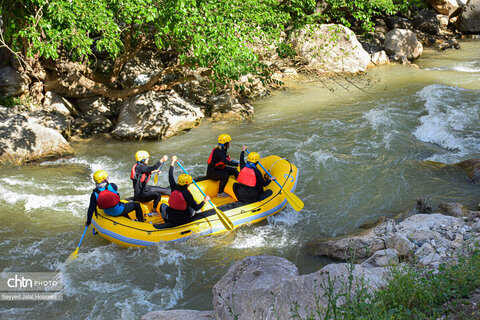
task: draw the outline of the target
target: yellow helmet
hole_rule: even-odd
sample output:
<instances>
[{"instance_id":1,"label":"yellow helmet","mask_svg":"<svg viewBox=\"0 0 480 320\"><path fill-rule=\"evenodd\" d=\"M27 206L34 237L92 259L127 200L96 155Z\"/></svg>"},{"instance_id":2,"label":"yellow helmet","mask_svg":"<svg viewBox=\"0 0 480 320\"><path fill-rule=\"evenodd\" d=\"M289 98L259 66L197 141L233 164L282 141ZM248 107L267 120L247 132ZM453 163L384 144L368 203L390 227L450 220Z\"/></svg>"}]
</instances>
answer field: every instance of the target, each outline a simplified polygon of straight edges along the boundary
<instances>
[{"instance_id":1,"label":"yellow helmet","mask_svg":"<svg viewBox=\"0 0 480 320\"><path fill-rule=\"evenodd\" d=\"M219 135L218 139L218 143L223 144L224 144L231 141L232 140L230 135L224 133L224 134Z\"/></svg>"},{"instance_id":2,"label":"yellow helmet","mask_svg":"<svg viewBox=\"0 0 480 320\"><path fill-rule=\"evenodd\" d=\"M193 181L192 177L188 174L181 174L178 179L178 184L181 186L187 185L192 183Z\"/></svg>"},{"instance_id":3,"label":"yellow helmet","mask_svg":"<svg viewBox=\"0 0 480 320\"><path fill-rule=\"evenodd\" d=\"M108 173L106 171L102 170L98 170L93 174L93 178L96 183L100 183L107 179L108 177Z\"/></svg>"},{"instance_id":4,"label":"yellow helmet","mask_svg":"<svg viewBox=\"0 0 480 320\"><path fill-rule=\"evenodd\" d=\"M136 152L135 157L136 161L141 161L146 159L150 157L149 153L147 151L141 150Z\"/></svg>"},{"instance_id":5,"label":"yellow helmet","mask_svg":"<svg viewBox=\"0 0 480 320\"><path fill-rule=\"evenodd\" d=\"M257 163L260 159L260 155L256 152L252 152L248 154L247 161L251 162L252 163Z\"/></svg>"}]
</instances>

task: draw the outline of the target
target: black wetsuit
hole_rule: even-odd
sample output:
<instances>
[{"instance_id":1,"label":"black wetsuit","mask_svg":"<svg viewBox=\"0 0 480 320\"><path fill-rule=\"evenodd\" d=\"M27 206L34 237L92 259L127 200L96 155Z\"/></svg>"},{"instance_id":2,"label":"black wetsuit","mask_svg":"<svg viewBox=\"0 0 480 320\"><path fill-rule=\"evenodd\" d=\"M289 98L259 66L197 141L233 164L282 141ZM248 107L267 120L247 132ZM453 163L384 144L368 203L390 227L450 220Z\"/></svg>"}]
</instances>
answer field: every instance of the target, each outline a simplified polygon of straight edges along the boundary
<instances>
[{"instance_id":1,"label":"black wetsuit","mask_svg":"<svg viewBox=\"0 0 480 320\"><path fill-rule=\"evenodd\" d=\"M128 213L134 210L135 210L137 220L142 221L144 221L143 216L143 212L142 212L140 204L135 202L131 202L127 203L122 203L124 208L122 213L121 214L121 215L129 218ZM89 207L87 213L87 219L86 224L88 227L91 223L91 220L93 216L93 213L96 212L97 202L97 198L95 194L95 192L96 188L92 193L91 195ZM110 184L118 193L118 186L114 183L110 183Z\"/></svg>"},{"instance_id":2,"label":"black wetsuit","mask_svg":"<svg viewBox=\"0 0 480 320\"><path fill-rule=\"evenodd\" d=\"M216 148L213 152L211 163L207 166L207 178L214 180L220 180L219 186L218 193L222 193L228 181L230 175L234 175L236 179L239 173L237 169L238 163L227 158L227 149L221 148ZM215 165L219 163L224 163L220 167Z\"/></svg>"},{"instance_id":3,"label":"black wetsuit","mask_svg":"<svg viewBox=\"0 0 480 320\"><path fill-rule=\"evenodd\" d=\"M261 173L257 167L253 168L255 173L256 181L256 186L252 187L239 183L235 183L233 186L233 190L236 196L239 201L250 202L255 202L259 200L262 196L264 192L263 188L269 184L272 180L265 180ZM240 157L240 168L242 169L246 166L244 158L244 151L242 151Z\"/></svg>"},{"instance_id":4,"label":"black wetsuit","mask_svg":"<svg viewBox=\"0 0 480 320\"><path fill-rule=\"evenodd\" d=\"M147 180L149 179L145 179L145 181L141 182L142 175L150 176L152 170L157 170L162 163L158 162L154 165L150 166L145 165L145 164L141 162L136 165L135 171L135 178L131 180L133 181L134 196L134 200L144 202L154 201L153 206L155 208L157 207L163 193L166 195L170 194L170 190L161 187L148 185Z\"/></svg>"},{"instance_id":5,"label":"black wetsuit","mask_svg":"<svg viewBox=\"0 0 480 320\"><path fill-rule=\"evenodd\" d=\"M168 220L172 225L181 225L190 222L193 212L199 210L204 206L204 202L197 203L194 199L192 195L188 190L188 185L181 186L176 183L173 175L174 167L170 165L169 174L169 179L170 187L172 191L177 190L181 192L186 202L187 206L186 210L177 210L172 208L168 206L166 208L166 212Z\"/></svg>"}]
</instances>

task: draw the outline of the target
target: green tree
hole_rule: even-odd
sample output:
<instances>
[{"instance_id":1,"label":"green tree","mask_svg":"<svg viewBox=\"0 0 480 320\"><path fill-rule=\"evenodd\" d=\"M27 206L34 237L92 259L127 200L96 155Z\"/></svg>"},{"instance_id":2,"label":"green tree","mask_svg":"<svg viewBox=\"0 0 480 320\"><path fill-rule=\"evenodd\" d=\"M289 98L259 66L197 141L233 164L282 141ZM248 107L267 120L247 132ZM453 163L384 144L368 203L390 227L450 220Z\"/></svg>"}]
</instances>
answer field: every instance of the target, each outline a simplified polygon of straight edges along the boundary
<instances>
[{"instance_id":1,"label":"green tree","mask_svg":"<svg viewBox=\"0 0 480 320\"><path fill-rule=\"evenodd\" d=\"M0 0L0 10L4 25L0 40L2 45L8 47L22 63L26 71L40 80L45 80L46 70L56 72L62 79L63 86L79 85L99 94L114 98L122 98L148 90L166 90L176 84L190 80L192 76L180 78L169 82L165 81L167 75L186 69L201 69L200 75L211 77L214 83L226 84L249 72L268 79L268 69L259 60L254 50L255 43L275 44L285 26L291 18L291 12L285 11L278 0ZM141 86L116 90L115 82L124 64L145 47L153 47L162 52L168 52L175 62L151 78L149 82ZM95 71L95 62L103 55L107 55L112 62L112 66L105 75ZM302 3L313 0L295 0L300 7L307 6Z\"/></svg>"}]
</instances>

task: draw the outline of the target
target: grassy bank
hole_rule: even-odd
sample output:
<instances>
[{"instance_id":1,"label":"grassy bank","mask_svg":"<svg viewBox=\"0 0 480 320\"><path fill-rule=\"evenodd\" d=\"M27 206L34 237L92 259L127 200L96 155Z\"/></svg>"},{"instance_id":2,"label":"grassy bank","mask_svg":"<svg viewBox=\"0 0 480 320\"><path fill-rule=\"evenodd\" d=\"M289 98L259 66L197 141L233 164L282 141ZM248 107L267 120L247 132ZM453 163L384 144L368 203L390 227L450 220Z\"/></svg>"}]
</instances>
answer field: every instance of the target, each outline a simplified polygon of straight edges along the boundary
<instances>
[{"instance_id":1,"label":"grassy bank","mask_svg":"<svg viewBox=\"0 0 480 320\"><path fill-rule=\"evenodd\" d=\"M328 306L317 310L317 314L309 316L304 320L319 319L436 319L450 310L454 312L457 304L467 297L480 286L480 251L477 249L467 256L461 256L457 264L449 266L441 265L437 273L405 264L392 267L390 274L391 280L386 287L374 293L369 293L368 284L363 284L357 294L353 296L349 294L352 284L352 280L345 284L344 293L333 295L331 290L326 290ZM340 306L335 305L339 299L345 299L346 303ZM304 319L294 315L293 319ZM469 319L469 315L461 315Z\"/></svg>"}]
</instances>

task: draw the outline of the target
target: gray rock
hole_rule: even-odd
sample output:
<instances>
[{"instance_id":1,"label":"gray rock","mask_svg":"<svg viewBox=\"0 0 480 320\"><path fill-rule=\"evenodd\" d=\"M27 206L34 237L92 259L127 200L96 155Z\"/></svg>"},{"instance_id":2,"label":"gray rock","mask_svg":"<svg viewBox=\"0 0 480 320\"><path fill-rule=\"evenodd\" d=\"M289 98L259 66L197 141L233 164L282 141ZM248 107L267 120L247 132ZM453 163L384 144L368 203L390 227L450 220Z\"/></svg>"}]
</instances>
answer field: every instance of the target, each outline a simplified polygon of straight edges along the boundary
<instances>
[{"instance_id":1,"label":"gray rock","mask_svg":"<svg viewBox=\"0 0 480 320\"><path fill-rule=\"evenodd\" d=\"M55 130L42 126L36 123L32 123L25 115L17 114L4 120L0 125L0 164L8 164L19 165L28 162L36 161L53 157L59 157L73 154L73 150L63 136Z\"/></svg>"},{"instance_id":2,"label":"gray rock","mask_svg":"<svg viewBox=\"0 0 480 320\"><path fill-rule=\"evenodd\" d=\"M324 24L320 25L309 25L294 33L291 39L294 48L299 55L305 58L310 68L317 69L321 71L347 73L356 73L365 71L371 60L370 55L365 51L353 32L349 29L341 25L329 24Z\"/></svg>"},{"instance_id":3,"label":"gray rock","mask_svg":"<svg viewBox=\"0 0 480 320\"><path fill-rule=\"evenodd\" d=\"M113 118L117 117L120 111L122 105L121 101L111 100L107 99L102 96L96 96L75 100L74 103L75 105L82 114L90 118L96 115L100 115L104 116L108 118Z\"/></svg>"},{"instance_id":4,"label":"gray rock","mask_svg":"<svg viewBox=\"0 0 480 320\"><path fill-rule=\"evenodd\" d=\"M124 139L165 139L175 135L183 131L188 130L198 125L201 120L204 116L203 112L197 107L187 102L183 99L173 90L168 93L151 91L130 98L125 101L120 114L119 121L112 133L116 137Z\"/></svg>"},{"instance_id":5,"label":"gray rock","mask_svg":"<svg viewBox=\"0 0 480 320\"><path fill-rule=\"evenodd\" d=\"M256 256L254 257L248 257L235 263L213 288L213 305L217 319L233 319L235 315L239 315L239 319L258 320L274 319L275 311L274 312L275 302L279 299L283 299L283 287L286 283L294 280L298 275L298 271L295 265L283 258L271 256Z\"/></svg>"},{"instance_id":6,"label":"gray rock","mask_svg":"<svg viewBox=\"0 0 480 320\"><path fill-rule=\"evenodd\" d=\"M456 22L456 26L460 32L465 33L476 33L480 32L480 0L470 0L463 8Z\"/></svg>"},{"instance_id":7,"label":"gray rock","mask_svg":"<svg viewBox=\"0 0 480 320\"><path fill-rule=\"evenodd\" d=\"M374 228L361 232L355 236L342 237L331 239L320 239L307 243L307 248L314 254L321 256L325 256L336 259L345 260L349 260L353 258L357 261L361 261L367 258L377 251L385 248L384 240L389 237L392 236L395 229L395 224L394 220L386 218L382 218Z\"/></svg>"},{"instance_id":8,"label":"gray rock","mask_svg":"<svg viewBox=\"0 0 480 320\"><path fill-rule=\"evenodd\" d=\"M39 111L34 111L29 113L28 118L31 123L36 123L42 126L53 129L58 132L64 136L68 136L70 131L71 126L74 120L73 117L68 114L62 113L55 111L37 110Z\"/></svg>"},{"instance_id":9,"label":"gray rock","mask_svg":"<svg viewBox=\"0 0 480 320\"><path fill-rule=\"evenodd\" d=\"M412 31L404 29L395 29L388 31L385 37L385 49L388 55L393 55L404 56L411 61L419 58L423 51L423 46L417 39L416 35Z\"/></svg>"},{"instance_id":10,"label":"gray rock","mask_svg":"<svg viewBox=\"0 0 480 320\"><path fill-rule=\"evenodd\" d=\"M378 65L387 64L390 62L388 56L384 50L376 52L375 52L371 54L371 60L374 65Z\"/></svg>"},{"instance_id":11,"label":"gray rock","mask_svg":"<svg viewBox=\"0 0 480 320\"><path fill-rule=\"evenodd\" d=\"M388 30L399 29L413 29L413 23L412 21L405 18L396 16L391 16L393 17L388 17L386 18L386 22L388 29Z\"/></svg>"},{"instance_id":12,"label":"gray rock","mask_svg":"<svg viewBox=\"0 0 480 320\"><path fill-rule=\"evenodd\" d=\"M428 256L435 252L435 250L433 246L429 243L424 243L414 254L419 260L426 256Z\"/></svg>"},{"instance_id":13,"label":"gray rock","mask_svg":"<svg viewBox=\"0 0 480 320\"><path fill-rule=\"evenodd\" d=\"M441 260L441 256L439 254L435 253L431 253L427 255L422 257L423 258L419 259L419 264L423 266L426 266L434 264L438 267L437 262L438 264Z\"/></svg>"},{"instance_id":14,"label":"gray rock","mask_svg":"<svg viewBox=\"0 0 480 320\"><path fill-rule=\"evenodd\" d=\"M237 99L230 96L230 95L226 93L221 95L212 97L209 99L209 103L212 107L211 108L211 116L212 120L216 122L225 121L234 121L251 120L253 117L254 109L252 105L248 103L240 103Z\"/></svg>"},{"instance_id":15,"label":"gray rock","mask_svg":"<svg viewBox=\"0 0 480 320\"><path fill-rule=\"evenodd\" d=\"M455 217L461 217L465 216L470 212L464 206L458 203L440 203L439 207L444 213Z\"/></svg>"},{"instance_id":16,"label":"gray rock","mask_svg":"<svg viewBox=\"0 0 480 320\"><path fill-rule=\"evenodd\" d=\"M415 244L408 240L407 237L401 234L395 234L392 236L387 238L385 242L386 247L389 248L397 250L398 254L404 256L410 256L414 251L417 248Z\"/></svg>"},{"instance_id":17,"label":"gray rock","mask_svg":"<svg viewBox=\"0 0 480 320\"><path fill-rule=\"evenodd\" d=\"M440 26L440 22L438 19L436 12L432 10L428 10L424 9L419 12L414 18L413 22L416 29L432 35L440 35L442 32Z\"/></svg>"},{"instance_id":18,"label":"gray rock","mask_svg":"<svg viewBox=\"0 0 480 320\"><path fill-rule=\"evenodd\" d=\"M31 81L27 76L17 71L13 68L9 66L5 66L7 67L0 68L0 92L3 96L8 97L16 96L28 91L29 86Z\"/></svg>"},{"instance_id":19,"label":"gray rock","mask_svg":"<svg viewBox=\"0 0 480 320\"><path fill-rule=\"evenodd\" d=\"M141 85L147 82L150 78L159 73L163 70L164 66L161 57L161 53L157 50L150 51L148 50L139 52L134 58L130 60L123 66L122 70L119 75L119 82L125 87L131 87Z\"/></svg>"},{"instance_id":20,"label":"gray rock","mask_svg":"<svg viewBox=\"0 0 480 320\"><path fill-rule=\"evenodd\" d=\"M391 265L395 265L399 263L398 251L394 249L384 249L376 252L369 258L362 263L361 266L365 268L382 267L390 266Z\"/></svg>"},{"instance_id":21,"label":"gray rock","mask_svg":"<svg viewBox=\"0 0 480 320\"><path fill-rule=\"evenodd\" d=\"M44 110L51 112L57 112L66 115L78 115L78 112L73 105L73 104L66 99L55 93L50 91L45 94L44 106Z\"/></svg>"},{"instance_id":22,"label":"gray rock","mask_svg":"<svg viewBox=\"0 0 480 320\"><path fill-rule=\"evenodd\" d=\"M302 318L316 314L317 308L317 303L322 306L327 306L326 290L330 282L333 293L337 295L348 290L354 294L362 285L361 279L370 286L369 291L372 291L386 283L386 268L364 268L360 265L340 264L331 264L312 274L299 276L295 266L283 258L267 256L258 256L256 257L248 257L235 263L213 288L213 303L216 319L263 320ZM338 303L344 302L344 298L340 296Z\"/></svg>"}]
</instances>

